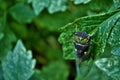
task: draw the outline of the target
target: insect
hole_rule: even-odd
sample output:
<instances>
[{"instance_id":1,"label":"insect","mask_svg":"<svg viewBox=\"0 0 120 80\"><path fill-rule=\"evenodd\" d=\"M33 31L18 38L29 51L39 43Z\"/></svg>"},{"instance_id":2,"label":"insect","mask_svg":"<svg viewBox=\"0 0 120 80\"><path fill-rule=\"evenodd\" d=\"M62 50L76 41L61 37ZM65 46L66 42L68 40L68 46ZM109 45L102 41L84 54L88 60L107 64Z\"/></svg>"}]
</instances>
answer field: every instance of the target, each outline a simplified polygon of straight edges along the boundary
<instances>
[{"instance_id":1,"label":"insect","mask_svg":"<svg viewBox=\"0 0 120 80\"><path fill-rule=\"evenodd\" d=\"M75 32L74 35L74 42L75 50L77 54L76 54L78 58L80 58L81 61L88 60L89 59L91 54L87 53L88 50L91 43L91 39L90 35L89 35L85 32Z\"/></svg>"}]
</instances>

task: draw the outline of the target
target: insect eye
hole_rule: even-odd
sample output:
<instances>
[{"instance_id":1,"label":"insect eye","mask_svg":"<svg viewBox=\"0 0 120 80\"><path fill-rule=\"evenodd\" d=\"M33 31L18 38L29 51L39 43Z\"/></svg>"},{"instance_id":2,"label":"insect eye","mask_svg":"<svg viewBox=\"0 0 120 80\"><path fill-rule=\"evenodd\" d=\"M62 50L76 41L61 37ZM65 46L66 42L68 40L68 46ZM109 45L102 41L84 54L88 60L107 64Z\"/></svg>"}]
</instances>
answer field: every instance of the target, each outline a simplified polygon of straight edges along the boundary
<instances>
[{"instance_id":1,"label":"insect eye","mask_svg":"<svg viewBox=\"0 0 120 80\"><path fill-rule=\"evenodd\" d=\"M82 44L86 44L88 41L88 39L87 38L83 38L81 41Z\"/></svg>"},{"instance_id":2,"label":"insect eye","mask_svg":"<svg viewBox=\"0 0 120 80\"><path fill-rule=\"evenodd\" d=\"M81 42L80 41L78 36L74 36L74 40L77 42Z\"/></svg>"}]
</instances>

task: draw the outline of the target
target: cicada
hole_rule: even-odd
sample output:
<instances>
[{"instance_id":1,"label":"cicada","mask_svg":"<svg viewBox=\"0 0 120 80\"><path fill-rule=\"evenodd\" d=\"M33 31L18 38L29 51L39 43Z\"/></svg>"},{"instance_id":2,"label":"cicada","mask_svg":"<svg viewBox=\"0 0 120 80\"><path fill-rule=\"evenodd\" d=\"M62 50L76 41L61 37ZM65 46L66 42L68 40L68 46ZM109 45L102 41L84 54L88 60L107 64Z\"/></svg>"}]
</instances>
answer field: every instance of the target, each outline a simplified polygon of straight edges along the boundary
<instances>
[{"instance_id":1,"label":"cicada","mask_svg":"<svg viewBox=\"0 0 120 80\"><path fill-rule=\"evenodd\" d=\"M87 52L89 48L91 43L91 39L90 35L85 32L75 32L74 35L74 42L75 50L77 54L76 54L78 58L80 58L81 61L88 60L89 59L91 54L89 53L87 53Z\"/></svg>"}]
</instances>

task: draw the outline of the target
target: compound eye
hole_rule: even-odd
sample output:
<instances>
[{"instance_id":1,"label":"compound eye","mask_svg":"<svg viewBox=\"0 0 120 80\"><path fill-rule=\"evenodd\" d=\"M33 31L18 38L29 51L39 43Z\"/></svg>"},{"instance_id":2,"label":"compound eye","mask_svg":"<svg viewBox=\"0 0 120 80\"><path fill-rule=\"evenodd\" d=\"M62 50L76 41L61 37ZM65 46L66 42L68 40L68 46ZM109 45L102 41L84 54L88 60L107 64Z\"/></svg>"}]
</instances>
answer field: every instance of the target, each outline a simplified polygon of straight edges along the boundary
<instances>
[{"instance_id":1,"label":"compound eye","mask_svg":"<svg viewBox=\"0 0 120 80\"><path fill-rule=\"evenodd\" d=\"M78 36L74 36L74 40L77 42L81 42L79 40L79 37Z\"/></svg>"},{"instance_id":2,"label":"compound eye","mask_svg":"<svg viewBox=\"0 0 120 80\"><path fill-rule=\"evenodd\" d=\"M88 43L88 39L87 38L83 38L81 41L82 44L87 44Z\"/></svg>"}]
</instances>

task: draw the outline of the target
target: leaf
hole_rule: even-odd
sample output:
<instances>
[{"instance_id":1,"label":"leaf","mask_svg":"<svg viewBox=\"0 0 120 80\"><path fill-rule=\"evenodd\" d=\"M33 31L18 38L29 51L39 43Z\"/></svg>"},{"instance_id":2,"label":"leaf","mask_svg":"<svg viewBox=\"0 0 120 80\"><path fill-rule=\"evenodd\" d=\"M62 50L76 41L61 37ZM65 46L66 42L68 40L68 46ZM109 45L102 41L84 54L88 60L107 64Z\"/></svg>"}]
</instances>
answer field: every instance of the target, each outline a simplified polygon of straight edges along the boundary
<instances>
[{"instance_id":1,"label":"leaf","mask_svg":"<svg viewBox=\"0 0 120 80\"><path fill-rule=\"evenodd\" d=\"M80 64L79 69L79 74L78 72L77 76L75 80L85 80L85 79L91 70L93 65L92 59L91 61L85 62ZM77 69L77 66L76 67Z\"/></svg>"},{"instance_id":2,"label":"leaf","mask_svg":"<svg viewBox=\"0 0 120 80\"><path fill-rule=\"evenodd\" d=\"M112 5L113 7L113 0L101 0L103 1L99 0L92 0L87 4L90 5L90 9L94 12L95 11L101 11L103 13L108 11L111 7ZM115 9L113 10L111 10L111 12L115 11Z\"/></svg>"},{"instance_id":3,"label":"leaf","mask_svg":"<svg viewBox=\"0 0 120 80\"><path fill-rule=\"evenodd\" d=\"M85 4L90 2L92 0L70 0L75 2L73 3L75 4L79 4L84 3Z\"/></svg>"},{"instance_id":4,"label":"leaf","mask_svg":"<svg viewBox=\"0 0 120 80\"><path fill-rule=\"evenodd\" d=\"M69 73L68 68L65 63L61 62L54 62L49 65L45 67L44 66L41 72L41 76L44 78L42 79L49 80L67 80L68 76Z\"/></svg>"},{"instance_id":5,"label":"leaf","mask_svg":"<svg viewBox=\"0 0 120 80\"><path fill-rule=\"evenodd\" d=\"M17 4L10 8L10 12L13 18L19 22L22 23L30 23L35 16L33 10L28 6L21 3L17 3Z\"/></svg>"},{"instance_id":6,"label":"leaf","mask_svg":"<svg viewBox=\"0 0 120 80\"><path fill-rule=\"evenodd\" d=\"M120 21L116 22L116 24L112 31L111 30L111 34L108 40L108 43L111 47L111 52L112 54L120 56L120 34L119 36L120 30Z\"/></svg>"},{"instance_id":7,"label":"leaf","mask_svg":"<svg viewBox=\"0 0 120 80\"><path fill-rule=\"evenodd\" d=\"M86 32L91 35L93 35L92 38L96 43L97 44L93 44L94 50L90 50L94 52L90 52L93 54L98 54L103 53L104 49L106 45L106 42L109 32L118 18L119 16L119 12L117 11L114 12L112 12L104 14L100 14L92 16L84 17L79 18L75 20L75 21L64 26L60 28L60 29L62 33L60 35L58 41L59 39L59 41L62 45L63 51L63 55L65 59L73 59L75 58L75 54L73 42L73 38L72 38L75 31L76 31L75 29L75 25L76 25L79 27L77 28L79 32L80 31Z\"/></svg>"},{"instance_id":8,"label":"leaf","mask_svg":"<svg viewBox=\"0 0 120 80\"><path fill-rule=\"evenodd\" d=\"M114 27L111 32L111 35L109 37L108 42L112 47L116 46L120 44L120 37L119 32L120 34L120 21L118 21L117 21L115 26L114 24ZM113 45L113 43L114 43L114 44Z\"/></svg>"},{"instance_id":9,"label":"leaf","mask_svg":"<svg viewBox=\"0 0 120 80\"><path fill-rule=\"evenodd\" d=\"M52 14L53 13L60 11L64 11L68 9L68 7L67 2L68 4L67 0L28 0L28 3L32 3L32 5L34 9L35 14L38 15L46 8L48 9L48 12Z\"/></svg>"},{"instance_id":10,"label":"leaf","mask_svg":"<svg viewBox=\"0 0 120 80\"><path fill-rule=\"evenodd\" d=\"M48 7L48 12L52 14L53 13L60 11L63 11L67 10L68 6L67 4L67 0L50 0L50 5Z\"/></svg>"},{"instance_id":11,"label":"leaf","mask_svg":"<svg viewBox=\"0 0 120 80\"><path fill-rule=\"evenodd\" d=\"M120 27L120 23L119 21L120 15L119 15L120 13L119 13L115 14L115 15L110 18L112 18L110 22L108 24L109 28L109 30L108 28L103 26L103 29L101 29L101 32L105 34L102 34L105 36L101 38L104 38L102 39L101 40L102 42L103 40L103 43L107 43L110 44L106 47L110 47L109 52L110 52L115 55L117 56L113 56L109 58L104 58L100 59L95 62L98 67L102 70L107 73L107 75L111 77L115 80L120 80L119 78L120 76L119 77L120 73L120 69L119 68L120 64L119 66L120 62L120 56L119 58L120 54L120 45L119 47L120 42L119 44L120 40L119 38L120 36L119 34L118 36L120 29L119 25ZM111 30L109 25L113 25L111 26ZM106 53L103 55L107 54L107 55L110 53ZM107 42L104 42L105 40L105 38ZM107 30L108 31L110 32L108 34ZM105 48L105 44L103 45ZM100 37L99 39L100 41Z\"/></svg>"},{"instance_id":12,"label":"leaf","mask_svg":"<svg viewBox=\"0 0 120 80\"><path fill-rule=\"evenodd\" d=\"M107 75L111 77L112 78L114 79L112 80L120 80L120 67L119 69L120 65L120 57L114 56L110 57L112 58L106 58L98 59L95 63L98 68L107 73Z\"/></svg>"},{"instance_id":13,"label":"leaf","mask_svg":"<svg viewBox=\"0 0 120 80\"><path fill-rule=\"evenodd\" d=\"M107 76L107 74L99 69L98 70L98 66L97 68L95 64L94 65L92 59L91 62L87 61L88 62L83 62L80 67L80 75L82 76L77 76L75 80L111 80L109 76ZM91 76L92 76L92 77L91 78ZM79 79L80 78L82 79Z\"/></svg>"},{"instance_id":14,"label":"leaf","mask_svg":"<svg viewBox=\"0 0 120 80\"><path fill-rule=\"evenodd\" d=\"M115 9L120 8L120 0L113 0L114 4L114 7L117 8Z\"/></svg>"},{"instance_id":15,"label":"leaf","mask_svg":"<svg viewBox=\"0 0 120 80\"><path fill-rule=\"evenodd\" d=\"M6 57L2 62L2 64L4 75L5 80L27 80L31 77L33 73L33 69L35 65L35 61L34 59L30 59L32 58L32 54L31 51L26 51L26 50L21 41L19 40L16 45L16 46L13 51L13 52L10 51Z\"/></svg>"},{"instance_id":16,"label":"leaf","mask_svg":"<svg viewBox=\"0 0 120 80\"><path fill-rule=\"evenodd\" d=\"M82 15L87 13L83 10L89 11L87 10L89 10L88 7L84 6L78 6L80 7L76 7L76 9L70 12L71 11L68 11L57 13L52 14L52 15L46 12L44 12L41 14L39 14L41 15L36 18L35 19L34 21L36 25L39 25L38 28L45 28L47 30L52 31L56 31L57 30L58 32L58 27L59 29L62 25L63 26L69 22L74 20L76 17L77 16L84 16ZM81 8L82 7L82 9L78 9ZM80 13L82 14L79 14Z\"/></svg>"},{"instance_id":17,"label":"leaf","mask_svg":"<svg viewBox=\"0 0 120 80\"><path fill-rule=\"evenodd\" d=\"M40 15L38 14L42 12L44 8L48 7L49 3L49 0L32 0L32 5L34 9L34 11L36 15Z\"/></svg>"},{"instance_id":18,"label":"leaf","mask_svg":"<svg viewBox=\"0 0 120 80\"><path fill-rule=\"evenodd\" d=\"M113 48L111 52L112 54L120 56L120 46L117 46Z\"/></svg>"},{"instance_id":19,"label":"leaf","mask_svg":"<svg viewBox=\"0 0 120 80\"><path fill-rule=\"evenodd\" d=\"M120 16L120 12L117 13L110 17L101 24L99 26L99 30L98 28L97 34L98 34L96 38L96 42L99 42L99 47L94 48L97 50L95 52L99 54L104 52L104 50L106 46L107 41L110 35L111 35L111 31L113 30L115 25L116 25L116 23ZM113 42L112 44L114 44Z\"/></svg>"}]
</instances>

